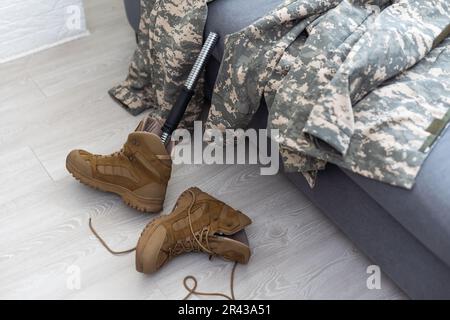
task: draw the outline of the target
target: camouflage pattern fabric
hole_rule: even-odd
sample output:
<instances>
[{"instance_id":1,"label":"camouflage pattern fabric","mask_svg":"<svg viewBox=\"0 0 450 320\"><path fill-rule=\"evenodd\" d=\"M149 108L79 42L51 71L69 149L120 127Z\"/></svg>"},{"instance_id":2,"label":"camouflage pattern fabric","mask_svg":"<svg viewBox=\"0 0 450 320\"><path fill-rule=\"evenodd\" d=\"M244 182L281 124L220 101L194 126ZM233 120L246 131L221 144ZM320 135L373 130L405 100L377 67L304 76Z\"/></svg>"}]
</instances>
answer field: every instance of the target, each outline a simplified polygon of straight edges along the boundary
<instances>
[{"instance_id":1,"label":"camouflage pattern fabric","mask_svg":"<svg viewBox=\"0 0 450 320\"><path fill-rule=\"evenodd\" d=\"M279 85L273 104L268 104L270 112L270 120L269 125L280 130L279 141L286 171L302 171L310 184L314 184L315 171L325 168L326 161L295 152L299 149L312 148L316 146L309 140L301 139L302 146L298 146L298 136L303 135L302 131L310 113L320 96L322 90L331 80L349 53L353 46L367 30L379 12L379 7L374 7L375 3L379 5L386 5L390 1L366 1L352 2L344 1L323 15L308 27L308 37L301 49L300 53L290 66L290 70Z\"/></svg>"},{"instance_id":2,"label":"camouflage pattern fabric","mask_svg":"<svg viewBox=\"0 0 450 320\"><path fill-rule=\"evenodd\" d=\"M405 188L411 189L420 169L435 142L448 124L450 117L450 37L433 50L423 59L413 67L375 89L353 106L354 125L353 132L346 155L342 156L330 148L312 148L306 151L308 155L322 159L367 177Z\"/></svg>"},{"instance_id":3,"label":"camouflage pattern fabric","mask_svg":"<svg viewBox=\"0 0 450 320\"><path fill-rule=\"evenodd\" d=\"M408 140L402 140L403 131L390 130L391 137L385 132L386 143L372 142L368 136L363 140L353 139L359 135L352 131L344 146L349 148L350 142L354 143L350 150L340 149L347 136L333 131L338 127L328 126L324 118L345 122L349 118L353 121L354 105L359 99L391 77L407 69L425 56L431 49L435 40L448 28L450 21L448 4L442 1L427 2L421 1L400 1L377 14L373 23L369 20L370 29L352 47L343 64L332 78L325 81L323 86L318 86L319 94L312 97L314 110L302 108L300 113L289 119L297 124L282 132L282 138L288 142L282 145L287 170L306 171L311 167L301 167L302 162L297 162L293 165L289 165L299 152L308 160L308 155L317 161L328 161L368 177L410 189L424 159L420 156L414 157L414 161L407 161L399 155L400 141L407 145L401 149L403 157L416 153L408 144ZM401 105L402 99L393 99L390 106L394 110ZM417 12L421 12L423 20L415 21L414 27L411 16L417 17ZM362 126L370 127L369 119L363 117ZM380 108L372 98L370 106L374 109ZM271 122L277 124L283 119L275 116ZM323 109L321 101L328 101L327 105L330 109ZM339 109L339 101L347 103L343 110ZM319 68L321 73L329 71L328 66ZM303 129L304 122L305 115L309 118ZM395 40L386 41L386 35ZM303 103L302 107L311 106ZM349 127L342 126L342 131ZM346 119L344 110L348 111ZM342 77L348 77L342 82ZM435 82L430 77L430 83ZM411 152L405 153L405 148ZM388 117L388 110L384 110ZM383 151L382 146L388 150ZM337 60L335 55L332 60ZM337 61L342 61L341 56ZM393 105L394 100L398 105ZM392 165L397 162L397 167Z\"/></svg>"},{"instance_id":4,"label":"camouflage pattern fabric","mask_svg":"<svg viewBox=\"0 0 450 320\"><path fill-rule=\"evenodd\" d=\"M206 129L227 129L246 128L264 97L269 109L269 126L280 130L280 149L286 170L302 172L311 186L315 184L318 171L324 169L328 161L364 176L406 188L411 188L417 173L435 141L450 120L449 46L450 18L450 4L448 0L285 0L281 5L248 27L225 38L225 51L214 90L212 104L206 125ZM130 67L128 79L110 91L111 96L134 114L150 107L152 116L162 120L166 117L200 50L207 13L207 0L141 0L142 14L139 35L139 43ZM189 127L198 117L203 106L203 89L200 83L196 94L188 109L183 125Z\"/></svg>"},{"instance_id":5,"label":"camouflage pattern fabric","mask_svg":"<svg viewBox=\"0 0 450 320\"><path fill-rule=\"evenodd\" d=\"M259 106L266 87L275 69L278 65L282 69L287 69L281 65L290 59L282 59L286 51L290 47L294 49L302 43L296 40L309 24L326 11L339 4L340 0L287 0L268 15L258 20L250 26L240 31L227 36L225 40L225 51L214 90L207 128L217 128L223 130L227 128L245 128Z\"/></svg>"},{"instance_id":6,"label":"camouflage pattern fabric","mask_svg":"<svg viewBox=\"0 0 450 320\"><path fill-rule=\"evenodd\" d=\"M141 19L138 34L138 45L131 62L127 79L123 82L109 91L110 95L131 113L136 114L150 108L152 117L163 121L167 116L177 97L201 49L203 38L203 32L207 16L207 0L141 0ZM199 117L203 106L203 79L201 79L181 125L185 127L190 127L193 121Z\"/></svg>"},{"instance_id":7,"label":"camouflage pattern fabric","mask_svg":"<svg viewBox=\"0 0 450 320\"><path fill-rule=\"evenodd\" d=\"M245 128L258 108L264 95L266 102L270 105L281 83L304 44L305 40L302 34L308 26L324 13L338 4L342 0L285 0L282 4L266 16L260 19L250 26L236 33L227 36L225 40L225 50L215 87L206 128L224 130L228 128ZM288 156L281 144L281 153L286 168L295 163L300 168L308 182L313 187L316 175L314 171L307 172L305 171L325 168L325 161L317 160L299 154Z\"/></svg>"},{"instance_id":8,"label":"camouflage pattern fabric","mask_svg":"<svg viewBox=\"0 0 450 320\"><path fill-rule=\"evenodd\" d=\"M377 1L356 0L330 4L328 11L313 21L296 20L295 26L308 30L308 37L296 55L292 56L294 41L287 44L281 40L282 45L275 47L281 51L274 55L263 44L274 40L270 36L267 42L265 38L271 26L263 32L253 26L229 37L238 37L233 41L227 40L228 49L223 60L222 72L216 85L211 114L212 126L222 127L244 126L257 107L261 96L267 94L271 128L280 128L281 151L286 169L304 173L309 183L314 184L317 171L325 167L326 162L332 162L365 176L410 189L424 158L413 156L414 161L406 162L397 155L389 159L395 149L398 153L401 145L409 142L397 136L405 133L391 129L389 143L378 145L370 141L370 137L362 140L368 148L363 147L361 141L351 139L355 133L355 105L385 81L407 70L427 56L436 40L450 23L449 4L443 0L427 1L423 0ZM257 25L264 25L263 21L272 22L294 5L303 6L303 1L288 1L269 17L265 17ZM258 53L261 49L268 61L262 60L266 72L252 68L260 61ZM369 119L358 118L361 127L370 127ZM368 97L370 108L378 111L381 107ZM392 111L401 106L401 99L392 99L397 105L389 105ZM414 149L407 145L401 149L405 158L405 148L413 155ZM248 33L261 42L248 41ZM235 90L246 90L250 97ZM257 62L248 62L251 57L256 57ZM421 129L409 127L412 131L417 132ZM310 5L320 2L308 1ZM225 92L234 92L227 97ZM294 12L305 12L297 8ZM349 153L350 142L354 142ZM419 135L426 141L426 135ZM391 116L385 109L386 117ZM278 36L283 34L274 30ZM425 113L422 120L426 123ZM381 146L388 149L383 152ZM430 76L430 83L435 81ZM285 72L280 78L281 70ZM383 135L388 136L388 130Z\"/></svg>"},{"instance_id":9,"label":"camouflage pattern fabric","mask_svg":"<svg viewBox=\"0 0 450 320\"><path fill-rule=\"evenodd\" d=\"M395 76L414 65L428 54L432 48L435 40L450 23L450 2L446 0L399 0L381 12L371 25L369 30L356 42L345 61L331 81L322 91L321 95L311 113L303 131L328 144L342 155L346 154L354 129L354 116L352 110L352 106L384 81Z\"/></svg>"}]
</instances>

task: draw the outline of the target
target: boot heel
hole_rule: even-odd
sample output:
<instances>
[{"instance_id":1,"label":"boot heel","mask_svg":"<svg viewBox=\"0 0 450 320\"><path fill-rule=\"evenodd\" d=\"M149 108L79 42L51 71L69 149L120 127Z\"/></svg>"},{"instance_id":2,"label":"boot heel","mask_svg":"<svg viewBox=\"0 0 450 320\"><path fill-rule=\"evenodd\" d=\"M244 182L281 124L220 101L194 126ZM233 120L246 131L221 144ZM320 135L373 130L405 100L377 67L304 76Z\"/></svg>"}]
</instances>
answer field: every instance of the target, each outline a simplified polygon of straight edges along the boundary
<instances>
[{"instance_id":1,"label":"boot heel","mask_svg":"<svg viewBox=\"0 0 450 320\"><path fill-rule=\"evenodd\" d=\"M130 192L123 195L122 196L123 201L129 206L139 211L149 213L157 213L163 210L163 204L164 200L156 199L148 199L142 198Z\"/></svg>"}]
</instances>

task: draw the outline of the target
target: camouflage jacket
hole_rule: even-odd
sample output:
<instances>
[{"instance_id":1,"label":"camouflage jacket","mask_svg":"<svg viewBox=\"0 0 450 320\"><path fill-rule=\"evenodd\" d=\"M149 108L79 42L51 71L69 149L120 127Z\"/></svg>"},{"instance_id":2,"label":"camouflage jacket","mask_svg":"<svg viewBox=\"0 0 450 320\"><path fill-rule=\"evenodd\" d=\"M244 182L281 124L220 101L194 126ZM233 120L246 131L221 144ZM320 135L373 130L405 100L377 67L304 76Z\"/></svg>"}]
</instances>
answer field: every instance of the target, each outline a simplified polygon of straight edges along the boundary
<instances>
[{"instance_id":1,"label":"camouflage jacket","mask_svg":"<svg viewBox=\"0 0 450 320\"><path fill-rule=\"evenodd\" d=\"M370 178L411 189L415 178L433 143L445 127L450 117L450 85L449 40L441 41L448 36L450 21L450 4L444 0L286 0L279 7L247 28L226 37L224 55L215 88L206 128L245 128L264 98L269 109L269 125L280 130L279 140L286 169L303 172L310 185L314 184L315 174L330 162ZM143 10L139 43L127 80L111 90L111 95L131 110L140 111L148 106L153 107L152 114L162 118L166 115L201 46L203 29L207 13L207 1L203 0L142 1ZM202 107L202 92L200 87L185 119L187 125L199 115Z\"/></svg>"}]
</instances>

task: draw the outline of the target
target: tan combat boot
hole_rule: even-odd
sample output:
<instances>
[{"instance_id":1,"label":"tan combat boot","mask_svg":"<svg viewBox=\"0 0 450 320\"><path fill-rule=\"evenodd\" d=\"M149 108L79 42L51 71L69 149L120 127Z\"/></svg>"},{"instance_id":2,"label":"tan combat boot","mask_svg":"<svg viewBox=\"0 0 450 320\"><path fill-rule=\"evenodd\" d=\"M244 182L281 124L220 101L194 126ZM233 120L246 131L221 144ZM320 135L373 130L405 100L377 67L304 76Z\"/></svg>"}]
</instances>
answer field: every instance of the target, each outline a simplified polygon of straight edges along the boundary
<instances>
[{"instance_id":1,"label":"tan combat boot","mask_svg":"<svg viewBox=\"0 0 450 320\"><path fill-rule=\"evenodd\" d=\"M165 147L160 140L158 133L161 125L152 119L148 118L141 122L134 132L129 135L127 141L119 152L104 156L92 154L83 150L72 150L66 160L66 167L71 174L82 183L94 188L120 195L127 205L144 212L158 212L162 210L167 186L171 173L171 158Z\"/></svg>"},{"instance_id":2,"label":"tan combat boot","mask_svg":"<svg viewBox=\"0 0 450 320\"><path fill-rule=\"evenodd\" d=\"M172 212L168 215L157 218L147 225L140 236L136 249L136 270L145 273L151 273L156 271L172 258L183 253L197 251L206 253L210 255L217 255L229 260L245 264L250 258L250 250L248 244L228 237L238 233L251 223L250 218L197 188L190 188L181 194Z\"/></svg>"}]
</instances>

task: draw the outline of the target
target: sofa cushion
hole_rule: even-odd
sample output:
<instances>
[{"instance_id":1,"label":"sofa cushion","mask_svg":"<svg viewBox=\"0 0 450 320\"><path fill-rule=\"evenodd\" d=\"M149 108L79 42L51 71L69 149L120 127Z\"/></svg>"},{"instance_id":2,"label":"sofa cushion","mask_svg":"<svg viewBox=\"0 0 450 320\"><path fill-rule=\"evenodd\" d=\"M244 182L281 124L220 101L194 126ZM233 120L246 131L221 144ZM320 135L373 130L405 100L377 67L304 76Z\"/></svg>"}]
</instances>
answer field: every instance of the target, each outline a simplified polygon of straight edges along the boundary
<instances>
[{"instance_id":1,"label":"sofa cushion","mask_svg":"<svg viewBox=\"0 0 450 320\"><path fill-rule=\"evenodd\" d=\"M423 166L417 178L416 183L412 190L407 190L385 184L345 171L347 175L365 191L420 241L450 266L450 132L448 128L437 142Z\"/></svg>"},{"instance_id":2,"label":"sofa cushion","mask_svg":"<svg viewBox=\"0 0 450 320\"><path fill-rule=\"evenodd\" d=\"M224 50L224 39L225 35L236 32L250 25L259 18L265 15L277 6L283 2L283 0L253 0L249 1L241 0L215 0L208 4L208 17L205 32L206 36L210 32L215 32L219 34L220 40L213 53L213 55L217 60L221 61Z\"/></svg>"}]
</instances>

